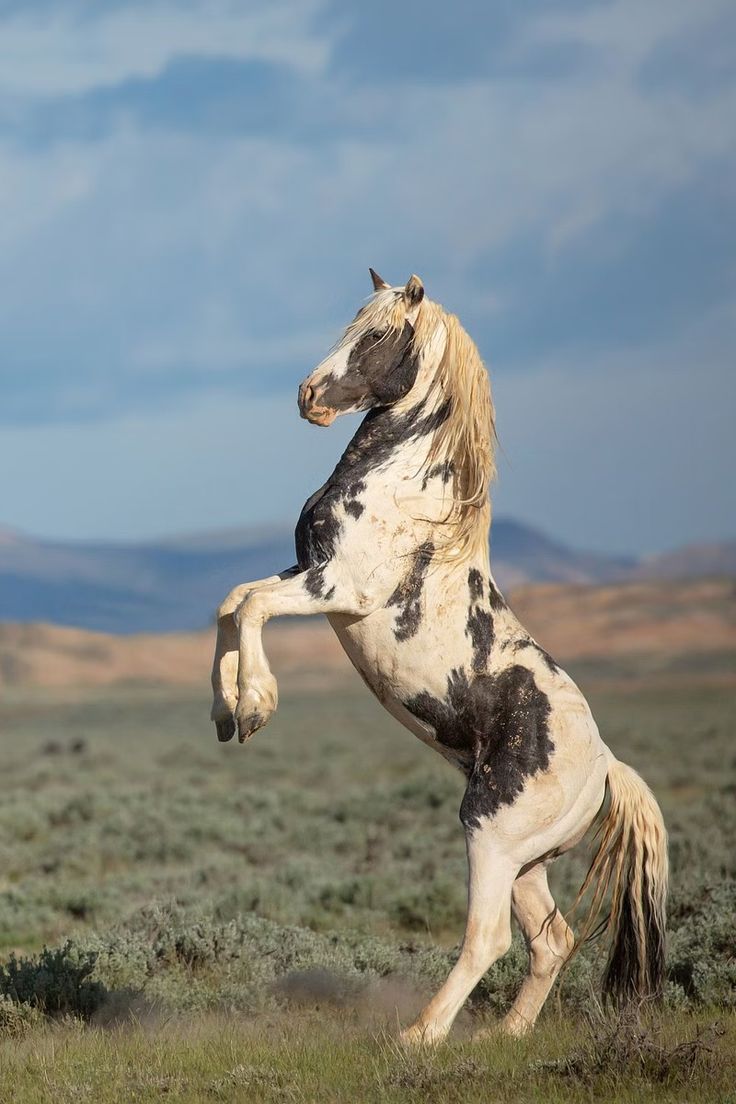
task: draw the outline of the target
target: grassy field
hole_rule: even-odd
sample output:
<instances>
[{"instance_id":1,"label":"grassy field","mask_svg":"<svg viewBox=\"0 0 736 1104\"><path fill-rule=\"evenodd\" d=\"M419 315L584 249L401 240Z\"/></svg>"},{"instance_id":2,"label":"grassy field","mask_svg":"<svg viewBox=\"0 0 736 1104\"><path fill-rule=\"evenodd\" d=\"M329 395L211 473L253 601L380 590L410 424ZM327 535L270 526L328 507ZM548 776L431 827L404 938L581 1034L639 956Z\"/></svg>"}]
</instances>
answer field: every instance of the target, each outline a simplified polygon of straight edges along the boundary
<instances>
[{"instance_id":1,"label":"grassy field","mask_svg":"<svg viewBox=\"0 0 736 1104\"><path fill-rule=\"evenodd\" d=\"M432 1055L404 1056L393 1043L398 1020L406 1023L447 972L461 935L465 901L464 843L457 815L463 779L384 714L361 687L297 696L282 684L282 705L272 724L248 746L218 745L208 723L205 693L146 690L7 696L0 708L0 747L4 781L0 811L0 1100L236 1100L736 1100L736 762L733 691L723 686L681 682L628 692L585 670L584 681L605 737L617 755L641 771L656 791L671 832L670 977L665 1008L636 1021L601 1018L594 997L600 963L594 951L583 953L549 1002L537 1033L523 1043L469 1038L507 1007L525 967L521 941L482 981L448 1044ZM571 901L587 866L585 849L553 867L553 884L562 908Z\"/></svg>"}]
</instances>

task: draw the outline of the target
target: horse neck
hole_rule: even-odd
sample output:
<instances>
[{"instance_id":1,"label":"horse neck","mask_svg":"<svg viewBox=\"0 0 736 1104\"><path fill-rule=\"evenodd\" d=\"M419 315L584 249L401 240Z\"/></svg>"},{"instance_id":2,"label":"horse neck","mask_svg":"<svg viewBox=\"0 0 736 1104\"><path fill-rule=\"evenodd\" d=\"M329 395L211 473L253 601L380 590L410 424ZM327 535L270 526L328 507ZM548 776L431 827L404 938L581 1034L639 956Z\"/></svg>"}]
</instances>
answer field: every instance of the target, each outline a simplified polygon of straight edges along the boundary
<instances>
[{"instance_id":1,"label":"horse neck","mask_svg":"<svg viewBox=\"0 0 736 1104\"><path fill-rule=\"evenodd\" d=\"M382 470L401 469L415 470L417 481L422 484L424 472L433 449L435 433L447 416L448 403L429 390L413 388L402 402L389 406L377 406L365 416L335 469L335 476L347 475L351 469L364 469L366 474L377 467Z\"/></svg>"}]
</instances>

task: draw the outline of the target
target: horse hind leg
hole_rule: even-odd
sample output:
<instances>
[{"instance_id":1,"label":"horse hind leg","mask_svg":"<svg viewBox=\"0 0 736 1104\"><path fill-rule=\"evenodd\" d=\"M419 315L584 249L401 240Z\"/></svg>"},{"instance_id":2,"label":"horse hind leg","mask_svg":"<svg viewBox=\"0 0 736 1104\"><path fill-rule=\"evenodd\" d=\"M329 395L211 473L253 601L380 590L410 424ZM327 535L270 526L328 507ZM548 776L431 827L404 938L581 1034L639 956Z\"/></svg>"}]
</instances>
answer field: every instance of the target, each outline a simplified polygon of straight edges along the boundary
<instances>
[{"instance_id":1,"label":"horse hind leg","mask_svg":"<svg viewBox=\"0 0 736 1104\"><path fill-rule=\"evenodd\" d=\"M412 1046L436 1044L446 1036L460 1008L490 966L507 952L511 943L511 893L518 867L513 866L493 842L489 827L480 827L468 832L467 843L469 871L468 890L468 910L465 935L459 957L442 988L421 1013L416 1022L401 1034L402 1043Z\"/></svg>"},{"instance_id":2,"label":"horse hind leg","mask_svg":"<svg viewBox=\"0 0 736 1104\"><path fill-rule=\"evenodd\" d=\"M512 910L522 930L529 953L529 972L511 1008L500 1024L501 1030L510 1035L519 1037L527 1032L534 1024L561 968L573 949L574 939L572 931L557 908L549 888L546 867L541 862L518 877L512 889Z\"/></svg>"}]
</instances>

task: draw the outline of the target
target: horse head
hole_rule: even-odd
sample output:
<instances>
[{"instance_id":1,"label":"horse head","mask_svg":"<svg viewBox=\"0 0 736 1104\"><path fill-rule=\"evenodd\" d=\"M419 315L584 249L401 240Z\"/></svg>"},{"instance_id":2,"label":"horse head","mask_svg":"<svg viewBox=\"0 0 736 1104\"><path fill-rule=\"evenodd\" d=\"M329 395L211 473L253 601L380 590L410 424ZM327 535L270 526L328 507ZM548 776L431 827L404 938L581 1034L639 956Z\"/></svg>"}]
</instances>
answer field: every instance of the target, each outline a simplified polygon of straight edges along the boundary
<instances>
[{"instance_id":1,"label":"horse head","mask_svg":"<svg viewBox=\"0 0 736 1104\"><path fill-rule=\"evenodd\" d=\"M414 328L424 296L424 288L420 278L413 274L404 287L392 287L370 268L375 293L359 311L333 350L300 385L298 402L301 416L316 425L329 426L339 414L358 412L392 405L407 394L415 384L418 368L418 358L413 345Z\"/></svg>"}]
</instances>

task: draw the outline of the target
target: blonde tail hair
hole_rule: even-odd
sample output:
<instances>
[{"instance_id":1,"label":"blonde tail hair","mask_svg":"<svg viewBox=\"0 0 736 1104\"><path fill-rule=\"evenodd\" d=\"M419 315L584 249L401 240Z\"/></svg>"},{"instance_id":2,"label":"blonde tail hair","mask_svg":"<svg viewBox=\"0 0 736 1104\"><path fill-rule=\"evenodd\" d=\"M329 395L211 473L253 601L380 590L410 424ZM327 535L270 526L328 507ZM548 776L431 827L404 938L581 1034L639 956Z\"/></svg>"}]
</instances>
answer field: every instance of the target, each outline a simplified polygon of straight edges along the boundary
<instances>
[{"instance_id":1,"label":"blonde tail hair","mask_svg":"<svg viewBox=\"0 0 736 1104\"><path fill-rule=\"evenodd\" d=\"M575 909L589 889L593 889L592 901L577 944L606 932L611 940L602 986L604 998L618 1004L661 997L665 978L665 938L668 877L667 835L661 811L649 787L632 768L612 758L608 773L610 804L595 836L600 837L596 852L574 905ZM598 918L609 890L611 894L610 910L601 922Z\"/></svg>"}]
</instances>

